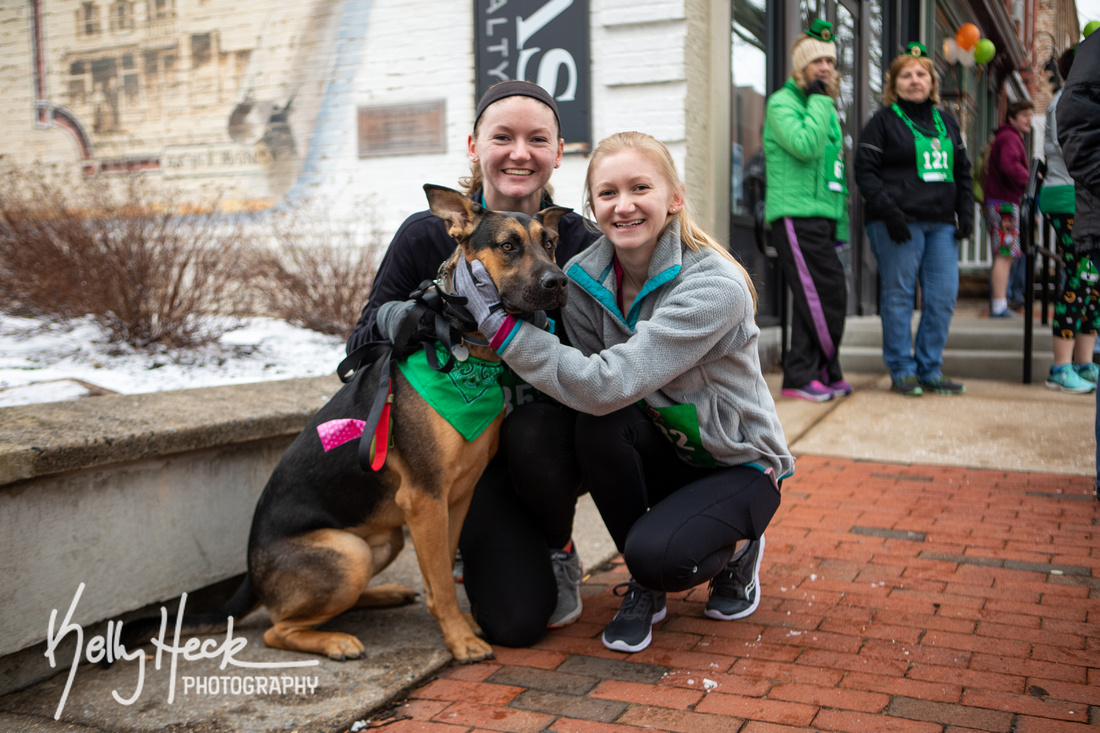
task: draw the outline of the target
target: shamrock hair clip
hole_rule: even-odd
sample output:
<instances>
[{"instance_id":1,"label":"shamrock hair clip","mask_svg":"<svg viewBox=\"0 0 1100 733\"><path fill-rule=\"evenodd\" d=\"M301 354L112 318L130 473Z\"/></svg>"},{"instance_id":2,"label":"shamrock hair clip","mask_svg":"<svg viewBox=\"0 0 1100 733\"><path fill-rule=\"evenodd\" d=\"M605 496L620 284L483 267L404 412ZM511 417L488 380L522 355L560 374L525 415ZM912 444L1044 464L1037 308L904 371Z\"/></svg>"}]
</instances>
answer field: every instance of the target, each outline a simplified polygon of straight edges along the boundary
<instances>
[{"instance_id":1,"label":"shamrock hair clip","mask_svg":"<svg viewBox=\"0 0 1100 733\"><path fill-rule=\"evenodd\" d=\"M834 36L832 28L832 24L824 20L818 19L814 21L809 29L805 31L807 34L824 42L832 42Z\"/></svg>"},{"instance_id":2,"label":"shamrock hair clip","mask_svg":"<svg viewBox=\"0 0 1100 733\"><path fill-rule=\"evenodd\" d=\"M928 54L926 46L918 42L911 42L907 44L906 51L907 54L917 58L927 56Z\"/></svg>"}]
</instances>

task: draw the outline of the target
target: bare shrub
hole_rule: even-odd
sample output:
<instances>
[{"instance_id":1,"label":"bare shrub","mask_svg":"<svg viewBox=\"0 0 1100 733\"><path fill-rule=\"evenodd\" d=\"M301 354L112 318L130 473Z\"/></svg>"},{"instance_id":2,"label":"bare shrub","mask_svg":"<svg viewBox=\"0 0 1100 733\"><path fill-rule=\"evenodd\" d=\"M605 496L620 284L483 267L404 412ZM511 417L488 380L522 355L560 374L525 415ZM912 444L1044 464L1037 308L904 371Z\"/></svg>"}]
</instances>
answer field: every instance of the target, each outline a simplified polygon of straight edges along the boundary
<instances>
[{"instance_id":1,"label":"bare shrub","mask_svg":"<svg viewBox=\"0 0 1100 733\"><path fill-rule=\"evenodd\" d=\"M248 240L237 217L218 213L216 201L204 206L184 205L180 193L154 189L150 180L140 174L96 178L68 185L37 177L33 172L8 168L0 173L0 286L9 310L41 314L58 322L88 314L106 329L112 340L143 348L152 346L189 347L215 340L228 328L228 317L242 315L246 296Z\"/></svg>"},{"instance_id":2,"label":"bare shrub","mask_svg":"<svg viewBox=\"0 0 1100 733\"><path fill-rule=\"evenodd\" d=\"M354 328L370 290L384 241L375 209L368 200L354 208L362 214L356 222L343 224L331 222L317 204L306 204L269 221L272 248L258 252L255 267L260 303L271 316L323 333L347 337Z\"/></svg>"}]
</instances>

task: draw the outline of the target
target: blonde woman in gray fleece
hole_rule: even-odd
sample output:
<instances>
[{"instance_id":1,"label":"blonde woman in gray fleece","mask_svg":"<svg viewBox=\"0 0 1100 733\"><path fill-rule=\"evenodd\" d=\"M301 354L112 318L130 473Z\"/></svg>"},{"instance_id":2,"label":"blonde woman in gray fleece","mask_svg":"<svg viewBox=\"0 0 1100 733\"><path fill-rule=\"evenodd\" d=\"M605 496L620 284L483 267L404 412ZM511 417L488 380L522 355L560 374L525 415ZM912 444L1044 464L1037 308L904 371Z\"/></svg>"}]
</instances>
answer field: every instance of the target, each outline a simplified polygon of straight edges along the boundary
<instances>
[{"instance_id":1,"label":"blonde woman in gray fleece","mask_svg":"<svg viewBox=\"0 0 1100 733\"><path fill-rule=\"evenodd\" d=\"M780 503L779 484L794 468L759 362L754 288L745 270L718 243L694 224L687 210L686 192L667 147L648 135L626 131L603 140L593 155L586 179L585 204L604 236L567 263L569 302L563 316L572 348L547 332L507 315L481 263L457 268L456 288L503 359L530 384L581 412L576 429L576 443L584 480L633 578L615 590L625 599L602 635L609 649L635 653L650 645L653 625L666 617L665 595L711 581L706 616L727 621L748 616L759 606L759 574L766 527Z\"/></svg>"}]
</instances>

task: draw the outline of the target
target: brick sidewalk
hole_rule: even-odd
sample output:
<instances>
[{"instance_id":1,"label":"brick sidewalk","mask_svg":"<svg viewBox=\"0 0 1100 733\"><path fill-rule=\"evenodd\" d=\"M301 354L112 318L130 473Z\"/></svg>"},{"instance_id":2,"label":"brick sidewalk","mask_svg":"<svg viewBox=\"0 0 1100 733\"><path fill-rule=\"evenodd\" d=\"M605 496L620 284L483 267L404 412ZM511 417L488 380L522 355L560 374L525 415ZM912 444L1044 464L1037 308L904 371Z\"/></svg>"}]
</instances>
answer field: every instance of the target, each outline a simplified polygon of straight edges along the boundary
<instances>
[{"instance_id":1,"label":"brick sidewalk","mask_svg":"<svg viewBox=\"0 0 1100 733\"><path fill-rule=\"evenodd\" d=\"M397 731L728 731L732 732L825 731L1081 733L1100 724L1100 544L1096 539L1100 508L1086 477L863 462L805 456L784 488L783 504L768 531L761 580L763 595L758 612L742 621L718 622L702 617L706 586L670 596L668 619L656 626L652 646L633 656L605 650L598 637L620 603L610 590L628 577L620 559L585 580L585 611L578 623L550 634L532 650L497 647L493 662L451 667L370 725Z\"/></svg>"}]
</instances>

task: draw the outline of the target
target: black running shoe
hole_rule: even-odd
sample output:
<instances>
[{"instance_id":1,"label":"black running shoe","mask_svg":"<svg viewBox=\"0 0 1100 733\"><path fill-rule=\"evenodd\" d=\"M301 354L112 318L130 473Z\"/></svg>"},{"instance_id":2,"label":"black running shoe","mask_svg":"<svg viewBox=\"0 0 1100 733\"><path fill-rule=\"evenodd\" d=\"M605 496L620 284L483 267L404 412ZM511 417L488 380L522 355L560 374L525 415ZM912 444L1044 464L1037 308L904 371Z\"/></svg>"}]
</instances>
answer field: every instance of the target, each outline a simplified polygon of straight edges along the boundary
<instances>
[{"instance_id":1,"label":"black running shoe","mask_svg":"<svg viewBox=\"0 0 1100 733\"><path fill-rule=\"evenodd\" d=\"M920 386L926 391L941 395L960 395L965 393L965 386L960 383L954 382L942 375L933 378L920 380Z\"/></svg>"},{"instance_id":2,"label":"black running shoe","mask_svg":"<svg viewBox=\"0 0 1100 733\"><path fill-rule=\"evenodd\" d=\"M898 379L892 381L891 390L907 397L918 397L923 395L923 391L919 380L915 375L911 375Z\"/></svg>"},{"instance_id":3,"label":"black running shoe","mask_svg":"<svg viewBox=\"0 0 1100 733\"><path fill-rule=\"evenodd\" d=\"M759 573L765 541L762 535L758 541L750 541L741 555L728 563L726 567L710 581L710 595L705 610L705 616L720 620L732 620L747 617L757 609L760 601Z\"/></svg>"},{"instance_id":4,"label":"black running shoe","mask_svg":"<svg viewBox=\"0 0 1100 733\"><path fill-rule=\"evenodd\" d=\"M612 650L633 653L647 648L652 639L652 626L665 618L667 610L665 593L652 591L645 588L632 578L629 582L615 586L613 593L624 597L621 606L615 617L607 626L602 636L603 645Z\"/></svg>"}]
</instances>

